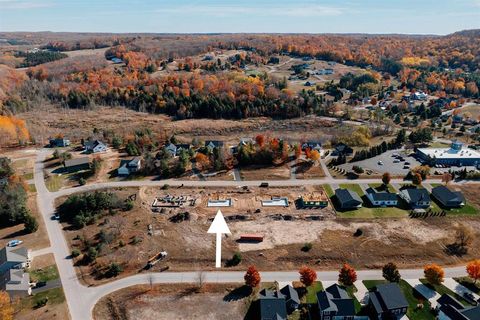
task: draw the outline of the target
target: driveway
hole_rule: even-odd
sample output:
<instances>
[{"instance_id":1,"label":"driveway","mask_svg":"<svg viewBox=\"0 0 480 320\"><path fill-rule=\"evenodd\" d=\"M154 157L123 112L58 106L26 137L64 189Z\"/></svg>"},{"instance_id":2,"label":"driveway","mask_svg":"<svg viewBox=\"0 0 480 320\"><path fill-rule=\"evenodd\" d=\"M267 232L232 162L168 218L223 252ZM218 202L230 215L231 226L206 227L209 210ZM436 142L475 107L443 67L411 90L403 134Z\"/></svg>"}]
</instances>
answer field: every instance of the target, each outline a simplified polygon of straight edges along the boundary
<instances>
[{"instance_id":1,"label":"driveway","mask_svg":"<svg viewBox=\"0 0 480 320\"><path fill-rule=\"evenodd\" d=\"M475 297L475 301L476 300L480 299L480 296L462 285L453 279L451 278L446 278L443 283L443 285L459 295L463 297L465 293L471 294Z\"/></svg>"},{"instance_id":2,"label":"driveway","mask_svg":"<svg viewBox=\"0 0 480 320\"><path fill-rule=\"evenodd\" d=\"M441 297L441 295L435 291L431 289L422 283L417 279L405 279L405 281L411 285L419 293L428 300L432 308L436 308L437 304L437 300Z\"/></svg>"}]
</instances>

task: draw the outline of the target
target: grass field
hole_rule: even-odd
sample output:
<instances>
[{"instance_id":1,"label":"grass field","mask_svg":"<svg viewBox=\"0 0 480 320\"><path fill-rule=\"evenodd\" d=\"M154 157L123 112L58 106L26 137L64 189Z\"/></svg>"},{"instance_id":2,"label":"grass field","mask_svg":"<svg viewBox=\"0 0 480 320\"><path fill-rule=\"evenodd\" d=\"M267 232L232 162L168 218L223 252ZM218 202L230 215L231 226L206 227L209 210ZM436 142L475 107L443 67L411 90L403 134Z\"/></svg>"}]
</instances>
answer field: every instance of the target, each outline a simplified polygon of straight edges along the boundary
<instances>
[{"instance_id":1,"label":"grass field","mask_svg":"<svg viewBox=\"0 0 480 320\"><path fill-rule=\"evenodd\" d=\"M54 305L64 303L65 299L64 293L62 288L55 288L42 292L38 293L27 298L21 300L21 310L30 309L35 309L38 303L45 298L49 299L48 300L47 305Z\"/></svg>"},{"instance_id":2,"label":"grass field","mask_svg":"<svg viewBox=\"0 0 480 320\"><path fill-rule=\"evenodd\" d=\"M355 292L357 292L357 288L353 285L352 286L344 287L348 294L353 300L354 301L355 311L357 315L361 310L362 309L361 305L354 295Z\"/></svg>"},{"instance_id":3,"label":"grass field","mask_svg":"<svg viewBox=\"0 0 480 320\"><path fill-rule=\"evenodd\" d=\"M347 189L357 193L360 197L364 195L364 193L361 187L357 184L340 184L339 187L343 189Z\"/></svg>"},{"instance_id":4,"label":"grass field","mask_svg":"<svg viewBox=\"0 0 480 320\"><path fill-rule=\"evenodd\" d=\"M306 300L307 303L312 304L316 304L317 302L317 293L323 290L323 286L321 282L317 281L310 285L312 286L307 287Z\"/></svg>"},{"instance_id":5,"label":"grass field","mask_svg":"<svg viewBox=\"0 0 480 320\"><path fill-rule=\"evenodd\" d=\"M326 193L329 198L331 198L334 194L333 187L332 189L331 185L325 184L326 185L322 185L322 186Z\"/></svg>"},{"instance_id":6,"label":"grass field","mask_svg":"<svg viewBox=\"0 0 480 320\"><path fill-rule=\"evenodd\" d=\"M430 310L430 304L404 280L401 280L399 283L400 288L406 299L409 305L407 312L407 315L410 320L434 320L435 318L434 314ZM374 290L377 285L387 283L387 280L367 280L362 281L369 291ZM418 303L423 303L423 308L421 309L417 308Z\"/></svg>"},{"instance_id":7,"label":"grass field","mask_svg":"<svg viewBox=\"0 0 480 320\"><path fill-rule=\"evenodd\" d=\"M59 277L58 271L56 265L52 265L41 269L32 270L29 272L31 278L33 282L44 281L50 281L56 279L60 278Z\"/></svg>"},{"instance_id":8,"label":"grass field","mask_svg":"<svg viewBox=\"0 0 480 320\"><path fill-rule=\"evenodd\" d=\"M381 183L373 183L369 184L369 188L370 187L377 190L383 190L383 184ZM396 193L396 191L394 187L390 184L388 186L388 191L391 193Z\"/></svg>"},{"instance_id":9,"label":"grass field","mask_svg":"<svg viewBox=\"0 0 480 320\"><path fill-rule=\"evenodd\" d=\"M25 180L29 180L33 179L33 172L30 172L25 174L21 177Z\"/></svg>"},{"instance_id":10,"label":"grass field","mask_svg":"<svg viewBox=\"0 0 480 320\"><path fill-rule=\"evenodd\" d=\"M31 193L35 193L37 191L36 188L35 184L29 184L28 187L28 191L33 192Z\"/></svg>"},{"instance_id":11,"label":"grass field","mask_svg":"<svg viewBox=\"0 0 480 320\"><path fill-rule=\"evenodd\" d=\"M51 192L55 192L61 189L63 185L65 178L63 175L59 175L53 174L48 177L45 182L46 184L47 189Z\"/></svg>"}]
</instances>

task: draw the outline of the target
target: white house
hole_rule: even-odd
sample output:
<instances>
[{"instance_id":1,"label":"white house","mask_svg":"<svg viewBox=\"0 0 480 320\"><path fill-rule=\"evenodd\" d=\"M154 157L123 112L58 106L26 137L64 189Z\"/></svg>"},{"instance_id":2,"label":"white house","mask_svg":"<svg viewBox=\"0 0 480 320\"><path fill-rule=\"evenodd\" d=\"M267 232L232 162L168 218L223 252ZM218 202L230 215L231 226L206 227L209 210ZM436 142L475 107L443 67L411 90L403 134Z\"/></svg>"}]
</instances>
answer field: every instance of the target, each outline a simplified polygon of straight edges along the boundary
<instances>
[{"instance_id":1,"label":"white house","mask_svg":"<svg viewBox=\"0 0 480 320\"><path fill-rule=\"evenodd\" d=\"M372 188L370 188L366 190L366 195L369 200L373 206L382 206L380 207L396 206L398 203L398 198L397 194L393 193L385 192L377 192Z\"/></svg>"},{"instance_id":2,"label":"white house","mask_svg":"<svg viewBox=\"0 0 480 320\"><path fill-rule=\"evenodd\" d=\"M95 141L87 141L84 143L85 151L87 152L96 153L103 152L107 151L108 148L107 147L104 143L98 140L93 140Z\"/></svg>"},{"instance_id":3,"label":"white house","mask_svg":"<svg viewBox=\"0 0 480 320\"><path fill-rule=\"evenodd\" d=\"M117 170L118 175L121 176L127 176L133 173L137 172L141 169L141 165L142 161L141 157L135 157L135 158L129 161L125 161Z\"/></svg>"}]
</instances>

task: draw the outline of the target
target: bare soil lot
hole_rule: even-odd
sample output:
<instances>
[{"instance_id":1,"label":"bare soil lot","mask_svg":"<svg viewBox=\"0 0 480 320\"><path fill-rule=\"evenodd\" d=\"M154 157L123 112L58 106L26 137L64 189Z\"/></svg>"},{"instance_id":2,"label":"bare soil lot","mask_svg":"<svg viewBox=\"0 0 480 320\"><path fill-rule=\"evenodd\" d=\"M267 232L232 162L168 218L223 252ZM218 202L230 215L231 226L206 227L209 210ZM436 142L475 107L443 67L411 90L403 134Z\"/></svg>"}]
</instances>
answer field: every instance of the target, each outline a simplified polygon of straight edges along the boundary
<instances>
[{"instance_id":1,"label":"bare soil lot","mask_svg":"<svg viewBox=\"0 0 480 320\"><path fill-rule=\"evenodd\" d=\"M239 285L231 284L205 285L198 291L195 285L166 285L162 284L151 287L147 286L136 286L127 288L113 293L101 299L94 308L93 314L94 320L113 319L145 320L162 319L168 320L173 319L185 320L208 319L214 320L227 319L243 319L249 305L248 299L233 301L225 301L224 297Z\"/></svg>"},{"instance_id":2,"label":"bare soil lot","mask_svg":"<svg viewBox=\"0 0 480 320\"><path fill-rule=\"evenodd\" d=\"M297 188L244 188L179 188L164 190L156 188L125 189L117 192L123 197L137 193L134 210L99 219L96 223L79 230L71 230L65 225L66 236L72 248L82 248L84 241L95 244L99 239L101 230L104 234L115 234L108 244L103 245L96 262L92 264L83 264L81 256L76 259L79 274L85 283L93 285L111 280L105 277L104 272L111 262L121 264L124 270L120 277L141 272L149 272L145 268L147 261L161 251L167 251L168 256L152 267L150 271L170 270L179 271L197 269L214 270L214 236L206 233L217 210L222 209L232 233L223 239L223 261L230 270L243 270L252 263L264 270L294 270L305 264L311 265L318 269L336 269L345 261L359 268L376 268L390 261L394 261L402 268L420 267L429 262L434 262L444 265L457 265L474 258L480 254L480 239L476 236L467 254L459 257L448 254L446 247L454 242L456 228L461 224L470 225L476 235L480 229L480 218L470 217L416 219L405 218L389 219L337 219L332 208L309 210L297 210L292 201L302 194L313 192L319 187ZM153 213L151 207L154 198L166 195L193 197L197 199L193 207L189 204L181 208L165 207ZM260 200L287 196L291 203L289 207L262 207ZM254 243L239 242L240 236L244 233L264 235L264 242ZM208 199L215 200L232 199L232 207L207 207ZM242 260L236 267L227 264L235 252L241 252ZM173 222L179 213L189 212L189 220ZM312 243L312 249L307 252L301 251L305 243ZM360 230L361 236L355 235Z\"/></svg>"}]
</instances>

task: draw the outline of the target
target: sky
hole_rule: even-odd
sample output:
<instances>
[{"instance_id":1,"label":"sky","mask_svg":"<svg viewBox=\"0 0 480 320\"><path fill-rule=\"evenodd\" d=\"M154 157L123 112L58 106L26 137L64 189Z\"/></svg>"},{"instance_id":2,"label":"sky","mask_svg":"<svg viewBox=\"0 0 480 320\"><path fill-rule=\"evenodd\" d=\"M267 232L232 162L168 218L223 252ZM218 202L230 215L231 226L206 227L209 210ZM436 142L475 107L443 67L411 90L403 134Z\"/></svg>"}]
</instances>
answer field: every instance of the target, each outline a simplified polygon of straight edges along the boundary
<instances>
[{"instance_id":1,"label":"sky","mask_svg":"<svg viewBox=\"0 0 480 320\"><path fill-rule=\"evenodd\" d=\"M448 34L459 30L480 28L480 0L289 0L244 0L230 1L208 0L200 1L172 0L0 0L0 31L47 31L136 33L141 32L164 33L332 33L373 33Z\"/></svg>"}]
</instances>

